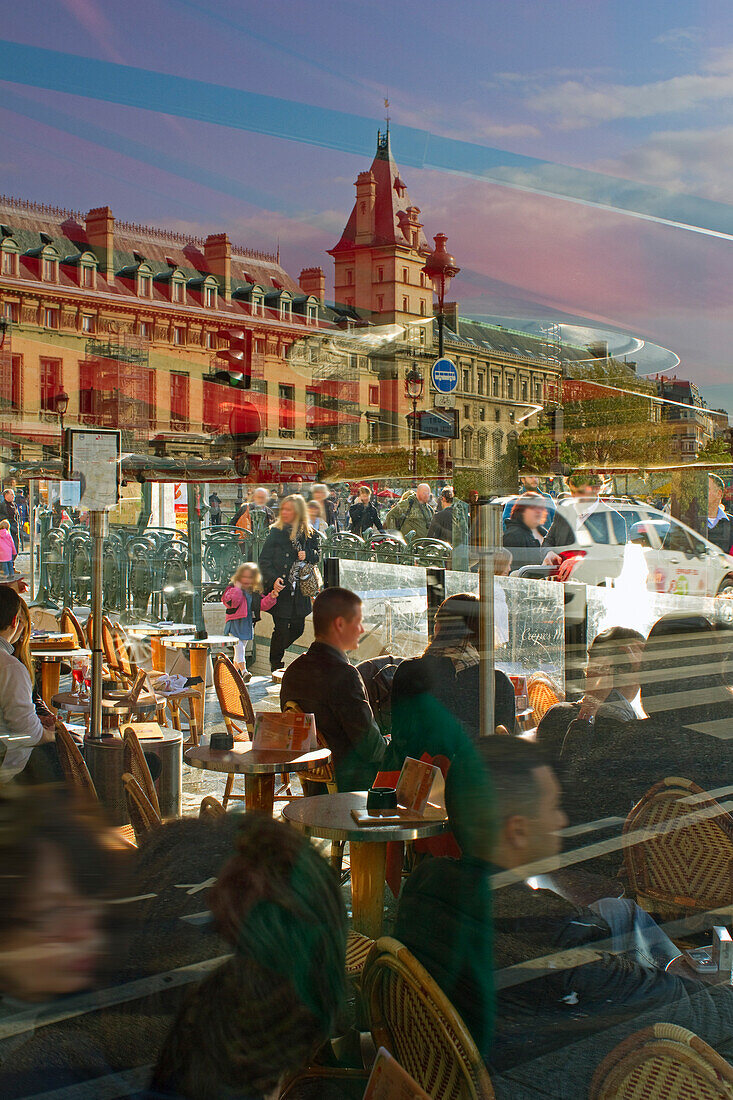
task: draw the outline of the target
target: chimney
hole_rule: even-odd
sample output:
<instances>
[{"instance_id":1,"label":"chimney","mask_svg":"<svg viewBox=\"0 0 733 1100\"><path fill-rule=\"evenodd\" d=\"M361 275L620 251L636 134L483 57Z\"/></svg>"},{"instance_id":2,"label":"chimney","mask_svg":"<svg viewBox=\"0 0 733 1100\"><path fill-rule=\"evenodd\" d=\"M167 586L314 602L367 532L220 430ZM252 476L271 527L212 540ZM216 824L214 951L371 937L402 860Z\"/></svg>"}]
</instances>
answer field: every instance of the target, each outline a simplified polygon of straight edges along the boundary
<instances>
[{"instance_id":1,"label":"chimney","mask_svg":"<svg viewBox=\"0 0 733 1100\"><path fill-rule=\"evenodd\" d=\"M89 246L96 256L98 260L100 272L107 282L111 282L114 278L114 218L108 205L88 211L85 219L86 233Z\"/></svg>"},{"instance_id":2,"label":"chimney","mask_svg":"<svg viewBox=\"0 0 733 1100\"><path fill-rule=\"evenodd\" d=\"M222 299L228 303L231 299L231 246L227 233L208 235L205 242L204 251L207 271L218 279Z\"/></svg>"},{"instance_id":3,"label":"chimney","mask_svg":"<svg viewBox=\"0 0 733 1100\"><path fill-rule=\"evenodd\" d=\"M454 332L458 333L458 327L459 307L457 302L445 302L443 313L446 325ZM437 313L437 303L434 308Z\"/></svg>"},{"instance_id":4,"label":"chimney","mask_svg":"<svg viewBox=\"0 0 733 1100\"><path fill-rule=\"evenodd\" d=\"M356 183L356 228L355 241L356 245L369 243L373 240L375 231L375 215L376 181L372 171L367 171L359 174Z\"/></svg>"},{"instance_id":5,"label":"chimney","mask_svg":"<svg viewBox=\"0 0 733 1100\"><path fill-rule=\"evenodd\" d=\"M304 293L308 295L313 295L318 298L321 304L325 304L325 275L322 267L311 267L302 270L299 277L299 284Z\"/></svg>"}]
</instances>

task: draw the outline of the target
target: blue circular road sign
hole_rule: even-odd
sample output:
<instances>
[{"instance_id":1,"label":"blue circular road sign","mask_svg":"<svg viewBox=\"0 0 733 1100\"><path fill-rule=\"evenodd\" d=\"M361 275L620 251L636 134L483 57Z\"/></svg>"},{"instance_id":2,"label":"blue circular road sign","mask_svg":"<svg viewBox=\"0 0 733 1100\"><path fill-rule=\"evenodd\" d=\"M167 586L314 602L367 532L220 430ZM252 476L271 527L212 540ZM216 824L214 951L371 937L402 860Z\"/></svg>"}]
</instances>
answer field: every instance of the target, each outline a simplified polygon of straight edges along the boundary
<instances>
[{"instance_id":1,"label":"blue circular road sign","mask_svg":"<svg viewBox=\"0 0 733 1100\"><path fill-rule=\"evenodd\" d=\"M458 372L455 364L448 358L444 357L436 361L433 366L431 372L433 384L439 393L447 394L452 392L456 389L458 381Z\"/></svg>"}]
</instances>

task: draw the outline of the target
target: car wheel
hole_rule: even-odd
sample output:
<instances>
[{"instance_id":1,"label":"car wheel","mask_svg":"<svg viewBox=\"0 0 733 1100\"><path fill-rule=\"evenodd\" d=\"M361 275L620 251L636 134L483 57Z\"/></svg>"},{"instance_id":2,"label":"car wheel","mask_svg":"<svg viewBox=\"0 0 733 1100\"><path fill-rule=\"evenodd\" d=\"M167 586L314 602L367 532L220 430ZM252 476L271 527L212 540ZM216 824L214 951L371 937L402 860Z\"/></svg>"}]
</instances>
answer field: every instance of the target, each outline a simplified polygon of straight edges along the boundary
<instances>
[{"instance_id":1,"label":"car wheel","mask_svg":"<svg viewBox=\"0 0 733 1100\"><path fill-rule=\"evenodd\" d=\"M722 582L716 595L723 598L729 599L733 599L733 577L727 576Z\"/></svg>"}]
</instances>

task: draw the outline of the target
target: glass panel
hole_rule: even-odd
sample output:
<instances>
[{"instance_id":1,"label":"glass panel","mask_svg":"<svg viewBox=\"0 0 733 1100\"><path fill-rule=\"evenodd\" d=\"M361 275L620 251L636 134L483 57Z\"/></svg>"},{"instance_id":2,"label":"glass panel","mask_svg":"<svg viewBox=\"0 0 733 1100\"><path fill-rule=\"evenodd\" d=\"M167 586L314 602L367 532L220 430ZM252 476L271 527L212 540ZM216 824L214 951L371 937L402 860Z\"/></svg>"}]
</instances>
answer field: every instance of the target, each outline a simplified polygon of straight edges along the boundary
<instances>
[{"instance_id":1,"label":"glass panel","mask_svg":"<svg viewBox=\"0 0 733 1100\"><path fill-rule=\"evenodd\" d=\"M377 655L383 651L403 658L421 656L428 643L427 610L427 584L425 568L369 562L344 560L340 562L340 585L356 592L363 599L366 636L359 645L359 659Z\"/></svg>"}]
</instances>

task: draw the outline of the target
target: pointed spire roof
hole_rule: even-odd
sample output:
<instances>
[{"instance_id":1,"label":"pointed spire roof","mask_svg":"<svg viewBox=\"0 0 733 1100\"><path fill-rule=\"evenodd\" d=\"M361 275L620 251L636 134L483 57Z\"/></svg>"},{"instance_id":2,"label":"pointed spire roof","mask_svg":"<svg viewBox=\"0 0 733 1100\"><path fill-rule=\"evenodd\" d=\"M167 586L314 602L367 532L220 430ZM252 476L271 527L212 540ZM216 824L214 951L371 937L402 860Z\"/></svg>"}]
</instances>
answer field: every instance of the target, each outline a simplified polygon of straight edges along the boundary
<instances>
[{"instance_id":1,"label":"pointed spire roof","mask_svg":"<svg viewBox=\"0 0 733 1100\"><path fill-rule=\"evenodd\" d=\"M385 245L413 246L409 230L410 221L409 208L414 207L391 152L389 126L386 131L377 133L377 150L370 169L375 181L375 231L372 241L360 241L359 247ZM341 238L336 246L328 251L332 256L340 251L355 248L357 211L355 203ZM419 251L431 251L421 228L418 239Z\"/></svg>"}]
</instances>

